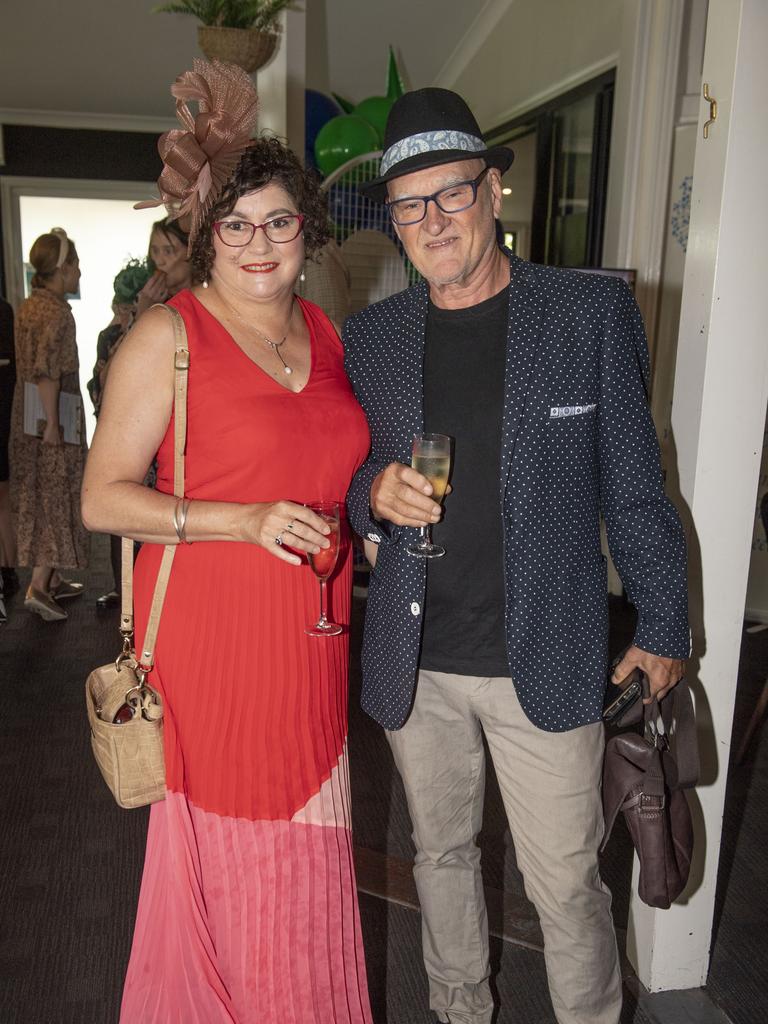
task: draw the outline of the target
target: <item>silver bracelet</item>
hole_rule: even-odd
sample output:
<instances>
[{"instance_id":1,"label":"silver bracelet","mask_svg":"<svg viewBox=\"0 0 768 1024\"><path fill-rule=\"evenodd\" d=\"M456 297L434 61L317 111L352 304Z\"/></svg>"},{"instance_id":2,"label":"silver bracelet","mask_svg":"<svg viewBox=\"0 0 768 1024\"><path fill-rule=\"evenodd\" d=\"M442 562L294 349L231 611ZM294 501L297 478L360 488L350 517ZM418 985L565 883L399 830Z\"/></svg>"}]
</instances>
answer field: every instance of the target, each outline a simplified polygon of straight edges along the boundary
<instances>
[{"instance_id":1,"label":"silver bracelet","mask_svg":"<svg viewBox=\"0 0 768 1024\"><path fill-rule=\"evenodd\" d=\"M187 540L185 531L188 512L191 504L191 500L186 498L179 498L174 509L173 521L179 542L180 543L190 544L191 542Z\"/></svg>"},{"instance_id":2,"label":"silver bracelet","mask_svg":"<svg viewBox=\"0 0 768 1024\"><path fill-rule=\"evenodd\" d=\"M173 523L179 542L182 543L181 529L179 519L179 512L183 501L180 497L176 502L173 515Z\"/></svg>"}]
</instances>

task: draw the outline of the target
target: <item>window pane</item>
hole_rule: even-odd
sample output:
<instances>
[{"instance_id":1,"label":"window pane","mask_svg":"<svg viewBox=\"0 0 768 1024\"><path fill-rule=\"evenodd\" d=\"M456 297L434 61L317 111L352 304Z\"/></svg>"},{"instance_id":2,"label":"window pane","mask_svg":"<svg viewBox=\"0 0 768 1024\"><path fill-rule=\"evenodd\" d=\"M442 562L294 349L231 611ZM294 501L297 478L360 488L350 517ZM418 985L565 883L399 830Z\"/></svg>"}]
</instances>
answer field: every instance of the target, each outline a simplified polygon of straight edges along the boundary
<instances>
[{"instance_id":1,"label":"window pane","mask_svg":"<svg viewBox=\"0 0 768 1024\"><path fill-rule=\"evenodd\" d=\"M554 115L553 140L552 190L548 224L547 263L564 266L578 266L588 264L587 245L587 227L589 212L590 180L595 114L595 96L591 95L559 109Z\"/></svg>"}]
</instances>

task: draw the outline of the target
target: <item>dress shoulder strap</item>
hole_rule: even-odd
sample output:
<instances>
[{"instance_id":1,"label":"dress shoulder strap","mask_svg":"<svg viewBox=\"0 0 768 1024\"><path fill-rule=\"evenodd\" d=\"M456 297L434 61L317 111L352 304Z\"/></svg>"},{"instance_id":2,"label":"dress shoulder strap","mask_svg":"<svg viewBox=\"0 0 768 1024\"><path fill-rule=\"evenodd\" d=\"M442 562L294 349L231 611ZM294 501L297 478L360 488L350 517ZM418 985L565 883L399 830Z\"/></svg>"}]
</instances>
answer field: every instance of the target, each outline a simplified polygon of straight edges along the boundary
<instances>
[{"instance_id":1,"label":"dress shoulder strap","mask_svg":"<svg viewBox=\"0 0 768 1024\"><path fill-rule=\"evenodd\" d=\"M299 296L295 296L301 307L310 330L318 341L325 344L329 343L334 347L340 346L340 332L342 327L340 323L338 333L333 322L321 307L315 303Z\"/></svg>"}]
</instances>

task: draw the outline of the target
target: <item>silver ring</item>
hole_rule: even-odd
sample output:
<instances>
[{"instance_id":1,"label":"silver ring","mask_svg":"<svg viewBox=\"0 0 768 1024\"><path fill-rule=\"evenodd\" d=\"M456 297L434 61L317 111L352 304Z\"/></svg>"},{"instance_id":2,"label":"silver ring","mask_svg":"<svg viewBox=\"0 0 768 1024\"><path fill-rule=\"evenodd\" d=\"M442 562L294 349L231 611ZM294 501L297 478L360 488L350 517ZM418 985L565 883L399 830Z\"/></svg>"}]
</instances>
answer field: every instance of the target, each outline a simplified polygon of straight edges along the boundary
<instances>
[{"instance_id":1,"label":"silver ring","mask_svg":"<svg viewBox=\"0 0 768 1024\"><path fill-rule=\"evenodd\" d=\"M282 546L283 544L282 534L282 530L275 538L275 542L278 546Z\"/></svg>"}]
</instances>

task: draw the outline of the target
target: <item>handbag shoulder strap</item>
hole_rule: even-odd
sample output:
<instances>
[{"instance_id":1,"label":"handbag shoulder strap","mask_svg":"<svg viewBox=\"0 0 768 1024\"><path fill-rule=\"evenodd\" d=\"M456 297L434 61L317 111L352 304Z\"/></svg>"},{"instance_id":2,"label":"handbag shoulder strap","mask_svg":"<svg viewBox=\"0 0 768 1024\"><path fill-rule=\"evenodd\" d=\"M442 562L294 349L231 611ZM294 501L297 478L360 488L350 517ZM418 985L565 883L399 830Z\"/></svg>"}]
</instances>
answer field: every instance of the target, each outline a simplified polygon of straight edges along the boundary
<instances>
[{"instance_id":1,"label":"handbag shoulder strap","mask_svg":"<svg viewBox=\"0 0 768 1024\"><path fill-rule=\"evenodd\" d=\"M691 788L696 785L699 775L699 759L698 742L693 704L687 680L683 677L661 702L653 702L645 707L645 722L654 722L660 717L663 723L665 735L674 740L674 751L675 779L669 778L670 757L665 757L665 771L670 788Z\"/></svg>"},{"instance_id":2,"label":"handbag shoulder strap","mask_svg":"<svg viewBox=\"0 0 768 1024\"><path fill-rule=\"evenodd\" d=\"M173 406L174 428L174 496L183 498L185 486L185 456L187 425L187 396L189 361L189 353L185 325L181 314L173 307L157 303L158 308L165 308L171 315L174 334L174 401ZM154 593L141 655L139 661L142 670L146 675L152 668L156 638L173 560L178 544L165 545ZM121 574L122 600L120 633L126 641L132 636L134 625L133 602L133 540L123 537Z\"/></svg>"}]
</instances>

